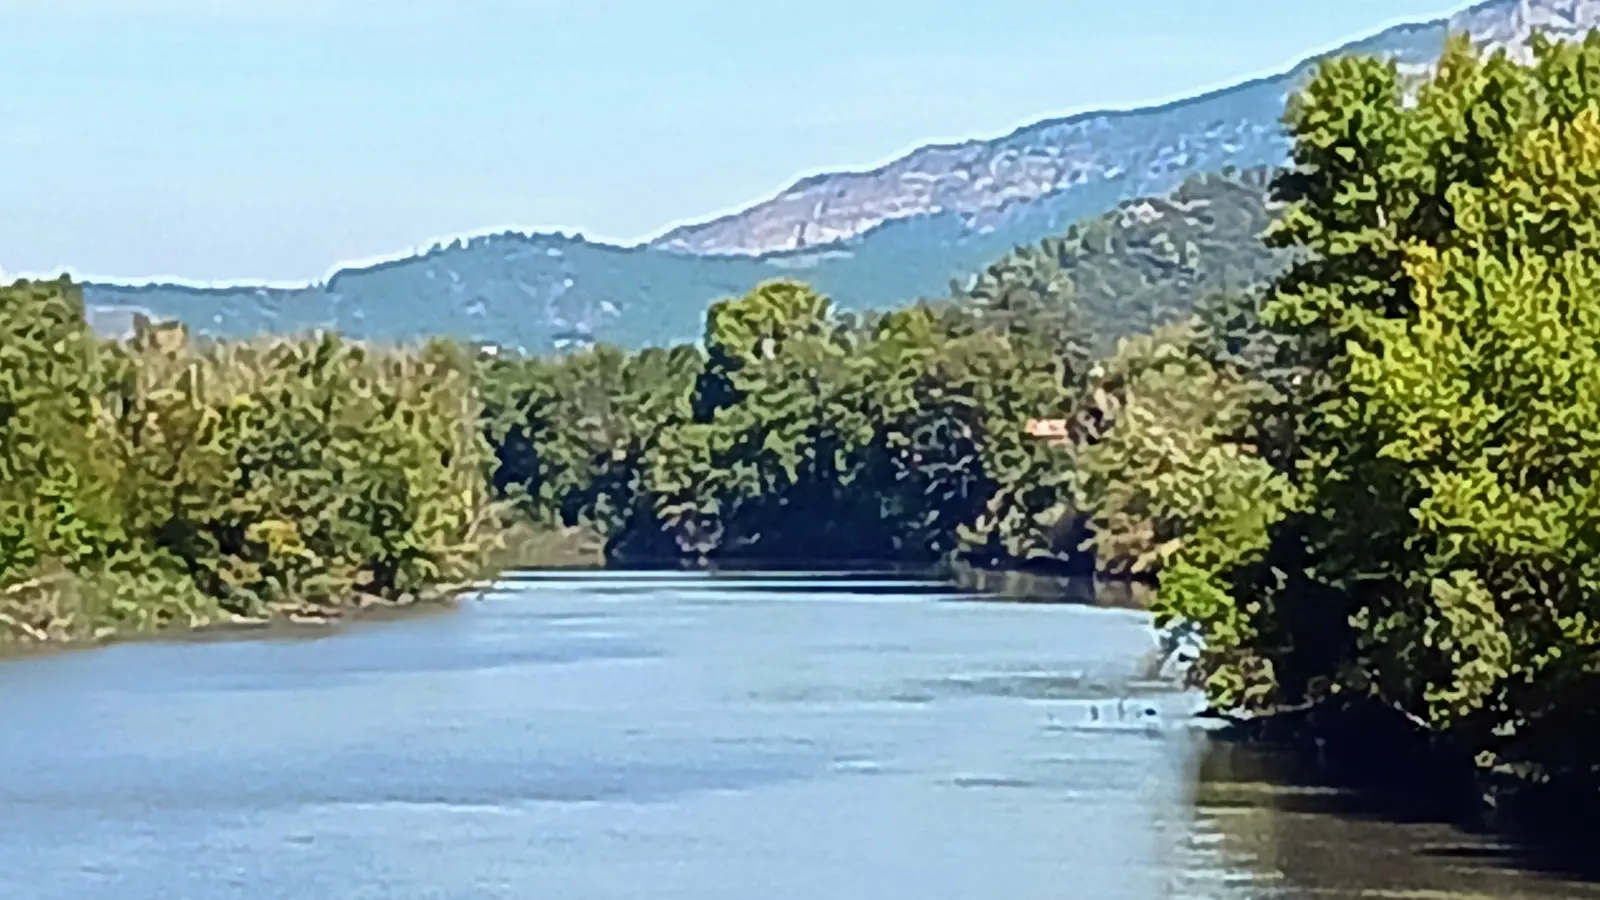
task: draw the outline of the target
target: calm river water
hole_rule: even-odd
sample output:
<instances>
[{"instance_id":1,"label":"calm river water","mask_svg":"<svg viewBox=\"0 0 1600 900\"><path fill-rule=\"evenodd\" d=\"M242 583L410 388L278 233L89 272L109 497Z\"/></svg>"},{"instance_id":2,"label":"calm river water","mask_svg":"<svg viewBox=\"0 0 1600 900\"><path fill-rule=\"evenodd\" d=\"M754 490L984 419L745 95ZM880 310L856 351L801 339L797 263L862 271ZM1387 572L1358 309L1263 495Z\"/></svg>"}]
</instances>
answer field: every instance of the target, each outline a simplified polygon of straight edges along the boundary
<instances>
[{"instance_id":1,"label":"calm river water","mask_svg":"<svg viewBox=\"0 0 1600 900\"><path fill-rule=\"evenodd\" d=\"M317 639L146 644L0 663L0 898L138 900L480 898L739 900L964 900L1369 897L1600 898L1600 890L1519 871L1447 827L1327 813L1319 790L1259 781L1257 760L1212 749L1183 723L1194 698L1137 679L1153 638L1140 615L1086 607L978 603L927 582L886 577L595 573L514 577L457 613L363 625Z\"/></svg>"}]
</instances>

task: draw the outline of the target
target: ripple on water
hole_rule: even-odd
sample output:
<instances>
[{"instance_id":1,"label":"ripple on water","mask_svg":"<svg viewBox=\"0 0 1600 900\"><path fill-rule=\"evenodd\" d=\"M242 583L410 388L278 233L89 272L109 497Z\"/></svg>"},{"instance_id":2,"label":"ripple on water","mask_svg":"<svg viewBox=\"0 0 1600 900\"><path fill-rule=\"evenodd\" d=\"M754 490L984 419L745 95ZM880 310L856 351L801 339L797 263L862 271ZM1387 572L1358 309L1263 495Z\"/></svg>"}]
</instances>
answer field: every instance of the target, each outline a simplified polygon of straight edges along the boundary
<instances>
[{"instance_id":1,"label":"ripple on water","mask_svg":"<svg viewBox=\"0 0 1600 900\"><path fill-rule=\"evenodd\" d=\"M1005 776L973 775L960 775L949 778L949 783L957 788L980 789L1029 789L1039 787L1038 783L1027 779Z\"/></svg>"},{"instance_id":2,"label":"ripple on water","mask_svg":"<svg viewBox=\"0 0 1600 900\"><path fill-rule=\"evenodd\" d=\"M363 900L392 897L651 897L655 900L880 900L1003 897L1007 900L1287 900L1301 898L1496 896L1532 900L1597 896L1595 892L1462 862L1447 834L1350 814L1342 799L1296 792L1229 765L1232 788L1201 772L1184 730L1192 697L1138 677L1150 641L1145 618L1096 610L936 602L950 591L930 582L899 585L889 577L588 572L514 576L496 587L496 599L429 620L354 627L313 643L149 645L8 666L0 716L20 726L0 730L0 805L26 826L0 830L0 897L249 900Z\"/></svg>"},{"instance_id":3,"label":"ripple on water","mask_svg":"<svg viewBox=\"0 0 1600 900\"><path fill-rule=\"evenodd\" d=\"M137 677L145 659L167 652L156 645L117 647L104 652L118 655L97 669L122 668L129 676L96 685L99 691L135 694L281 692L323 687L381 676L442 674L512 669L522 667L565 666L593 662L646 661L661 658L662 650L619 632L561 632L534 642L459 643L446 647L430 646L412 654L365 633L359 640L310 643L242 643L184 646L181 651L190 657L182 669L169 671L159 678ZM74 665L78 660L60 659L64 665Z\"/></svg>"},{"instance_id":4,"label":"ripple on water","mask_svg":"<svg viewBox=\"0 0 1600 900\"><path fill-rule=\"evenodd\" d=\"M260 759L249 765L185 771L177 777L155 770L134 783L119 775L41 773L25 778L0 776L0 796L8 808L56 816L75 810L95 810L107 817L136 819L152 812L212 812L336 805L362 807L381 805L469 811L513 808L525 804L580 804L585 803L664 804L707 792L742 791L825 776L834 768L826 748L797 745L787 752L707 745L701 752L676 760L618 756L610 759L518 759L500 754L467 755L430 765L416 763L397 753L354 753L328 760L283 760L272 766ZM122 768L122 761L103 760L109 767Z\"/></svg>"},{"instance_id":5,"label":"ripple on water","mask_svg":"<svg viewBox=\"0 0 1600 900\"><path fill-rule=\"evenodd\" d=\"M1097 677L1081 672L1045 672L976 674L954 675L939 679L928 684L931 690L950 696L975 696L1035 700L1076 700L1125 696L1126 681L1109 674Z\"/></svg>"}]
</instances>

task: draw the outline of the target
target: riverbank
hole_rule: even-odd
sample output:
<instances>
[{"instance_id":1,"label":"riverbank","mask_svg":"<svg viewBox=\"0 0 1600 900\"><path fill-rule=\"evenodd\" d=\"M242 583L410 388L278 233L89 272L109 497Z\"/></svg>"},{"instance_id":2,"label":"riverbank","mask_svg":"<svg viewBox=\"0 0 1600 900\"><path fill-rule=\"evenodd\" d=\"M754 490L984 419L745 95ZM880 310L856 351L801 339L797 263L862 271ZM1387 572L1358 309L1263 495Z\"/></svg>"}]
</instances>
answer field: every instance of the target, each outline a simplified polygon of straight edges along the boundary
<instances>
[{"instance_id":1,"label":"riverbank","mask_svg":"<svg viewBox=\"0 0 1600 900\"><path fill-rule=\"evenodd\" d=\"M215 640L293 638L324 635L357 623L448 612L508 571L599 571L617 567L607 561L603 538L590 529L579 527L555 528L518 523L503 528L477 579L392 598L358 592L349 593L344 603L290 607L262 616L241 616L216 607L207 615L151 629L78 628L65 616L32 615L41 625L31 626L0 602L0 660L77 651L115 644L148 641L189 643ZM820 572L860 571L879 574L892 569L918 578L931 575L976 598L1002 603L1078 604L1140 610L1148 600L1148 586L1124 579L1052 574L1018 568L982 568L966 564L893 567L877 561L839 561L816 569ZM710 566L681 561L622 567L631 570L677 569L739 572L794 571L794 566L772 566L742 560ZM75 584L68 593L77 594L85 588Z\"/></svg>"},{"instance_id":2,"label":"riverbank","mask_svg":"<svg viewBox=\"0 0 1600 900\"><path fill-rule=\"evenodd\" d=\"M60 631L57 636L0 632L0 661L34 658L134 643L201 643L238 640L302 639L332 635L357 624L447 614L489 586L485 580L464 585L443 587L415 596L388 598L359 594L340 606L319 607L315 615L305 611L250 617L224 613L216 617L150 630L103 630L83 637Z\"/></svg>"},{"instance_id":3,"label":"riverbank","mask_svg":"<svg viewBox=\"0 0 1600 900\"><path fill-rule=\"evenodd\" d=\"M282 606L261 616L240 615L215 606L196 612L185 621L168 622L152 628L119 628L76 620L117 601L113 598L92 595L93 587L63 571L0 589L0 659L70 652L129 642L201 642L213 640L291 638L324 635L358 623L449 612L493 582L501 573L515 569L599 569L605 566L602 542L591 532L579 528L553 529L518 523L502 529L483 567L472 580L438 585L392 597L357 591L348 592L341 602Z\"/></svg>"},{"instance_id":4,"label":"riverbank","mask_svg":"<svg viewBox=\"0 0 1600 900\"><path fill-rule=\"evenodd\" d=\"M958 589L993 595L999 600L1015 602L1071 603L1130 609L1146 609L1153 595L1153 586L1133 579L1077 574L1058 574L1041 572L1024 568L984 568L962 563L944 567L943 573Z\"/></svg>"}]
</instances>

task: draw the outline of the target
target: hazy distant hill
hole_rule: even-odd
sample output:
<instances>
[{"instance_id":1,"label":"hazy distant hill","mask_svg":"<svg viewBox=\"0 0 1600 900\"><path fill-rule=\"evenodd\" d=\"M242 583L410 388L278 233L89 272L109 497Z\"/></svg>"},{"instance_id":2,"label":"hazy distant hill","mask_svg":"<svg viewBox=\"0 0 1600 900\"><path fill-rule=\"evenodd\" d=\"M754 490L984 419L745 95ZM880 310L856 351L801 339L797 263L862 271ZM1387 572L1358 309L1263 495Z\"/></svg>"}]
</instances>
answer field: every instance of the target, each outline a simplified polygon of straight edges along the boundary
<instances>
[{"instance_id":1,"label":"hazy distant hill","mask_svg":"<svg viewBox=\"0 0 1600 900\"><path fill-rule=\"evenodd\" d=\"M945 254L930 262L923 246L882 241L871 255L833 254L714 258L690 256L647 247L625 248L560 236L508 234L472 239L391 263L339 272L323 284L294 289L241 287L201 288L161 284L136 287L91 283L84 288L93 319L102 330L114 334L125 326L134 310L186 322L205 334L237 336L328 327L362 337L401 339L443 334L542 351L573 341L602 340L629 347L699 337L705 306L719 297L740 294L763 280L784 277L806 278L850 307L878 306L947 293L950 278L976 270L1012 247L1003 240L967 240L951 229Z\"/></svg>"},{"instance_id":2,"label":"hazy distant hill","mask_svg":"<svg viewBox=\"0 0 1600 900\"><path fill-rule=\"evenodd\" d=\"M194 323L213 333L244 334L291 330L313 320L369 336L401 339L451 333L533 350L594 334L627 346L698 337L705 297L730 294L762 278L785 274L783 260L729 257L703 258L647 249L625 250L566 237L491 237L384 266L337 275L324 289L207 291L172 288L91 288L97 303L116 302L94 311L96 327L112 333L130 327L132 308L160 304L166 314ZM1259 284L1276 271L1282 257L1257 240L1270 220L1267 170L1194 176L1168 196L1127 201L1112 211L1074 224L1063 234L1015 249L993 246L971 253L966 271L982 270L974 286L1019 267L1044 277L1063 271L1074 287L1091 329L1107 341L1184 315L1204 294ZM907 282L903 275L868 272L858 256L816 259L812 273L826 290L835 279L870 285L876 277L885 301L949 295L950 285L919 272L916 294L894 293ZM651 302L637 303L631 316L606 298L637 290Z\"/></svg>"},{"instance_id":3,"label":"hazy distant hill","mask_svg":"<svg viewBox=\"0 0 1600 900\"><path fill-rule=\"evenodd\" d=\"M133 307L187 321L200 330L225 336L330 325L356 335L396 339L442 333L541 350L575 339L597 339L634 346L697 336L705 304L773 277L808 279L848 308L879 307L946 293L951 279L968 277L1015 247L1029 245L1135 198L1164 196L1193 174L1279 165L1288 149L1279 122L1286 98L1310 72L1310 60L1286 74L1159 107L1129 112L1093 113L1031 125L1003 138L924 148L876 171L810 177L775 198L723 219L674 230L646 247L622 248L560 236L505 235L469 240L393 263L341 272L324 284L300 289L89 286L86 294L104 328L115 329ZM1490 0L1447 21L1393 28L1344 50L1394 56L1405 66L1422 68L1434 59L1450 29L1466 29L1485 45L1518 47L1535 27L1566 39L1600 24L1600 0Z\"/></svg>"}]
</instances>

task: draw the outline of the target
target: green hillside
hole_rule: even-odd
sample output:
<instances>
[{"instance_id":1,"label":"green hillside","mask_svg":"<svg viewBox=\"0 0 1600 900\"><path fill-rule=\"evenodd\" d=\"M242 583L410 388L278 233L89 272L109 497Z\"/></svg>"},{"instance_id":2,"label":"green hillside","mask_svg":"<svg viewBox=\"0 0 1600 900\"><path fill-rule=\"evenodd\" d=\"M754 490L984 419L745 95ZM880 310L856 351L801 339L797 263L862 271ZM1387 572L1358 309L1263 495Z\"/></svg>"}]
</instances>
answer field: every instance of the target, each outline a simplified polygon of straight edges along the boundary
<instances>
[{"instance_id":1,"label":"green hillside","mask_svg":"<svg viewBox=\"0 0 1600 900\"><path fill-rule=\"evenodd\" d=\"M1120 337L1150 332L1188 317L1199 299L1262 285L1283 268L1284 252L1268 248L1260 238L1270 222L1269 171L1254 171L1193 177L1169 196L1127 202L1113 212L1073 226L1063 235L1018 249L990 266L968 286L954 285L956 298L976 300L992 307L1003 300L1002 294L1021 291L1044 297L1070 296L1086 330L1105 351Z\"/></svg>"},{"instance_id":2,"label":"green hillside","mask_svg":"<svg viewBox=\"0 0 1600 900\"><path fill-rule=\"evenodd\" d=\"M771 279L798 278L814 284L845 310L885 309L924 299L971 291L983 293L1002 269L1034 268L1047 280L1065 274L1083 296L1092 332L1116 335L1167 319L1207 291L1258 281L1271 270L1273 257L1255 240L1266 223L1265 173L1196 176L1169 197L1134 200L1039 244L1017 250L994 237L965 239L955 230L928 245L948 248L940 263L923 270L917 247L883 244L873 257L833 252L760 258L690 256L649 248L620 249L575 237L503 235L464 241L384 265L338 273L323 284L300 289L85 286L86 299L101 330L120 331L130 308L185 322L201 334L232 338L328 327L353 336L399 341L440 335L493 342L537 353L592 340L629 348L698 339L707 305Z\"/></svg>"}]
</instances>

